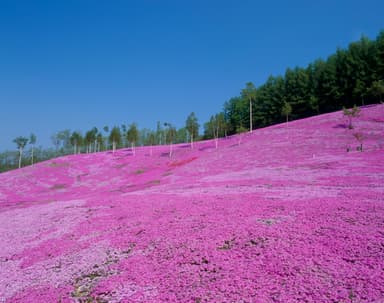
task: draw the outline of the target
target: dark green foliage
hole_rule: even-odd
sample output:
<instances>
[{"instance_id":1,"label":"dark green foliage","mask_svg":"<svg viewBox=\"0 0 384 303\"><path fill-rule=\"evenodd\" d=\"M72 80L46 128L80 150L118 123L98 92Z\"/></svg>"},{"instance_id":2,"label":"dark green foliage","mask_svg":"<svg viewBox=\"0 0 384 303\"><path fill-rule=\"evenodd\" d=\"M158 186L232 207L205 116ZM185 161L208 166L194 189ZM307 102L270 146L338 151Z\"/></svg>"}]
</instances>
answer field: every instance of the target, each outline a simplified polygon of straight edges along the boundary
<instances>
[{"instance_id":1,"label":"dark green foliage","mask_svg":"<svg viewBox=\"0 0 384 303\"><path fill-rule=\"evenodd\" d=\"M113 127L110 133L109 137L109 141L112 145L112 148L114 152L119 145L120 145L121 141L121 135L120 128L115 126L116 127Z\"/></svg>"},{"instance_id":2,"label":"dark green foliage","mask_svg":"<svg viewBox=\"0 0 384 303\"><path fill-rule=\"evenodd\" d=\"M288 122L289 116L292 112L292 108L290 104L288 102L284 102L281 112L282 115L286 117L286 122Z\"/></svg>"},{"instance_id":3,"label":"dark green foliage","mask_svg":"<svg viewBox=\"0 0 384 303\"><path fill-rule=\"evenodd\" d=\"M384 101L382 99L382 98L384 94L384 80L377 80L379 81L374 81L371 86L369 90L369 93L376 97L378 97L380 102Z\"/></svg>"},{"instance_id":4,"label":"dark green foliage","mask_svg":"<svg viewBox=\"0 0 384 303\"><path fill-rule=\"evenodd\" d=\"M374 41L364 36L358 41L351 43L347 49L339 49L325 60L319 59L310 64L306 68L298 67L287 69L284 76L270 76L264 84L251 91L255 92L255 96L249 97L247 83L246 88L241 91L240 96L232 98L224 104L224 112L228 127L229 134L235 134L238 129L248 128L250 124L250 99L258 102L252 102L252 121L253 129L282 122L282 109L284 104L289 103L292 109L291 118L297 119L328 112L339 110L344 107L350 108L355 104L365 105L375 103L382 100L384 93L384 30Z\"/></svg>"},{"instance_id":5,"label":"dark green foliage","mask_svg":"<svg viewBox=\"0 0 384 303\"><path fill-rule=\"evenodd\" d=\"M212 115L210 119L204 126L204 137L205 139L209 139L223 137L227 134L227 123L225 120L225 116L223 112L220 113L215 115Z\"/></svg>"},{"instance_id":6,"label":"dark green foliage","mask_svg":"<svg viewBox=\"0 0 384 303\"><path fill-rule=\"evenodd\" d=\"M136 145L138 141L139 137L139 132L136 124L134 123L132 123L129 128L126 134L127 140L132 146Z\"/></svg>"},{"instance_id":7,"label":"dark green foliage","mask_svg":"<svg viewBox=\"0 0 384 303\"><path fill-rule=\"evenodd\" d=\"M80 132L74 131L70 137L70 142L73 147L73 150L74 154L78 153L80 151L80 147L83 143L83 138Z\"/></svg>"},{"instance_id":8,"label":"dark green foliage","mask_svg":"<svg viewBox=\"0 0 384 303\"><path fill-rule=\"evenodd\" d=\"M185 127L190 137L191 145L193 148L193 142L198 138L199 126L197 118L194 112L192 112L187 118Z\"/></svg>"}]
</instances>

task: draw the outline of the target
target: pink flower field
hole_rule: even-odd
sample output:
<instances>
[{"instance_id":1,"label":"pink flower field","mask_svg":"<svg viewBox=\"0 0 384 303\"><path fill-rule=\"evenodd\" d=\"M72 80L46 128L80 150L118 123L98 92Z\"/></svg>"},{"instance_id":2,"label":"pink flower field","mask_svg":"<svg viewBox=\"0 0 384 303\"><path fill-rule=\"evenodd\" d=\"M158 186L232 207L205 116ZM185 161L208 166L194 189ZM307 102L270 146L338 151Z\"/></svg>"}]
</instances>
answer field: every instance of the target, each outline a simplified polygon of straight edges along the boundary
<instances>
[{"instance_id":1,"label":"pink flower field","mask_svg":"<svg viewBox=\"0 0 384 303\"><path fill-rule=\"evenodd\" d=\"M196 142L192 150L189 144L174 145L172 158L168 157L169 146L140 147L133 153L130 149L62 157L0 175L0 302L225 302L384 302L384 104L362 108L361 115L353 121L354 129L348 129L341 111L256 130L252 132L219 140L217 150L214 141ZM359 151L355 133L363 134L363 152Z\"/></svg>"}]
</instances>

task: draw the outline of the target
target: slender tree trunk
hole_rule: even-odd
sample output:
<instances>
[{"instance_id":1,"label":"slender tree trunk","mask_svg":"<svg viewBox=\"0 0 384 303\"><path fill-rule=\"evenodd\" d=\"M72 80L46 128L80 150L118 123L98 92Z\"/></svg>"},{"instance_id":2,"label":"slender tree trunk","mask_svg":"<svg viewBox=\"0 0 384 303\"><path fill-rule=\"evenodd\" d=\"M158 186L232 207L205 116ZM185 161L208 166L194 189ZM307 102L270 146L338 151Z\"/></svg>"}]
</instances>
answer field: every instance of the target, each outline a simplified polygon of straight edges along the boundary
<instances>
[{"instance_id":1,"label":"slender tree trunk","mask_svg":"<svg viewBox=\"0 0 384 303\"><path fill-rule=\"evenodd\" d=\"M193 134L191 134L191 147L193 150Z\"/></svg>"},{"instance_id":2,"label":"slender tree trunk","mask_svg":"<svg viewBox=\"0 0 384 303\"><path fill-rule=\"evenodd\" d=\"M34 145L32 145L31 158L31 164L33 167L34 161Z\"/></svg>"},{"instance_id":3,"label":"slender tree trunk","mask_svg":"<svg viewBox=\"0 0 384 303\"><path fill-rule=\"evenodd\" d=\"M112 143L113 150L113 154L115 152L116 148L116 143L114 140Z\"/></svg>"},{"instance_id":4,"label":"slender tree trunk","mask_svg":"<svg viewBox=\"0 0 384 303\"><path fill-rule=\"evenodd\" d=\"M131 149L134 156L135 156L135 151L134 144L132 141L131 145Z\"/></svg>"},{"instance_id":5,"label":"slender tree trunk","mask_svg":"<svg viewBox=\"0 0 384 303\"><path fill-rule=\"evenodd\" d=\"M217 150L218 146L218 139L219 131L218 126L215 131L214 138L215 136L215 147Z\"/></svg>"},{"instance_id":6,"label":"slender tree trunk","mask_svg":"<svg viewBox=\"0 0 384 303\"><path fill-rule=\"evenodd\" d=\"M252 100L250 97L250 103L249 101L250 107L250 132L252 133L253 128L252 121Z\"/></svg>"},{"instance_id":7,"label":"slender tree trunk","mask_svg":"<svg viewBox=\"0 0 384 303\"><path fill-rule=\"evenodd\" d=\"M19 148L19 165L18 166L20 170L21 167L21 161L23 149L21 148Z\"/></svg>"},{"instance_id":8,"label":"slender tree trunk","mask_svg":"<svg viewBox=\"0 0 384 303\"><path fill-rule=\"evenodd\" d=\"M170 147L169 158L172 158L172 153L173 145L174 144L170 143Z\"/></svg>"}]
</instances>

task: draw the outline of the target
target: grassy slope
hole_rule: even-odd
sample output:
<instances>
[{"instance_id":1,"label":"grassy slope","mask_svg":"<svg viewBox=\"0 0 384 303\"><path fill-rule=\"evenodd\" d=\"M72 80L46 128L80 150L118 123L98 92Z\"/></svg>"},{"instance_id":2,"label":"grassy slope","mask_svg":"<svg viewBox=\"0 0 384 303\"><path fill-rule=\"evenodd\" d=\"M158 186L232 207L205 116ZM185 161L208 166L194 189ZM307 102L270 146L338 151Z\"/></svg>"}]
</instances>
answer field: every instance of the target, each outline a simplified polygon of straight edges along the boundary
<instances>
[{"instance_id":1,"label":"grassy slope","mask_svg":"<svg viewBox=\"0 0 384 303\"><path fill-rule=\"evenodd\" d=\"M188 145L175 145L173 158L169 159L167 146L154 147L152 157L149 147L137 148L135 157L128 149L111 152L63 157L0 175L0 302L70 302L95 298L100 302L374 302L384 298L384 105L364 108L353 130L345 129L343 115L338 112L257 130L253 133L220 140L217 151L213 141L198 142L192 151ZM355 151L358 141L352 135L360 131L364 136L364 153ZM353 147L353 152L346 152L346 146Z\"/></svg>"}]
</instances>

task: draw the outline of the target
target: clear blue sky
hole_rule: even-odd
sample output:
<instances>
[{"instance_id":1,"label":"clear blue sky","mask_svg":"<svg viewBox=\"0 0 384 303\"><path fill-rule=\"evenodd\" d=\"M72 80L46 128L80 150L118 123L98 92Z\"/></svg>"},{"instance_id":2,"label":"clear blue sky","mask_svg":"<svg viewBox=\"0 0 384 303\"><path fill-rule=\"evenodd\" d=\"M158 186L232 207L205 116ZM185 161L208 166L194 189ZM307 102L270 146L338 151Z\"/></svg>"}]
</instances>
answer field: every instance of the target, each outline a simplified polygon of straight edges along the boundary
<instances>
[{"instance_id":1,"label":"clear blue sky","mask_svg":"<svg viewBox=\"0 0 384 303\"><path fill-rule=\"evenodd\" d=\"M51 145L50 136L57 131L66 129L86 131L95 126L99 128L136 122L141 127L155 128L157 121L170 122L179 127L183 126L188 114L194 111L202 125L213 114L220 111L225 101L238 94L248 80L260 85L271 75L284 74L286 67L303 66L318 58L325 58L339 47L345 47L365 34L373 40L384 27L384 0L314 1L196 0L108 1L88 0L42 1L0 0L0 150L16 148L11 140L20 135L28 136L32 132L36 134L38 143L46 147Z\"/></svg>"}]
</instances>

